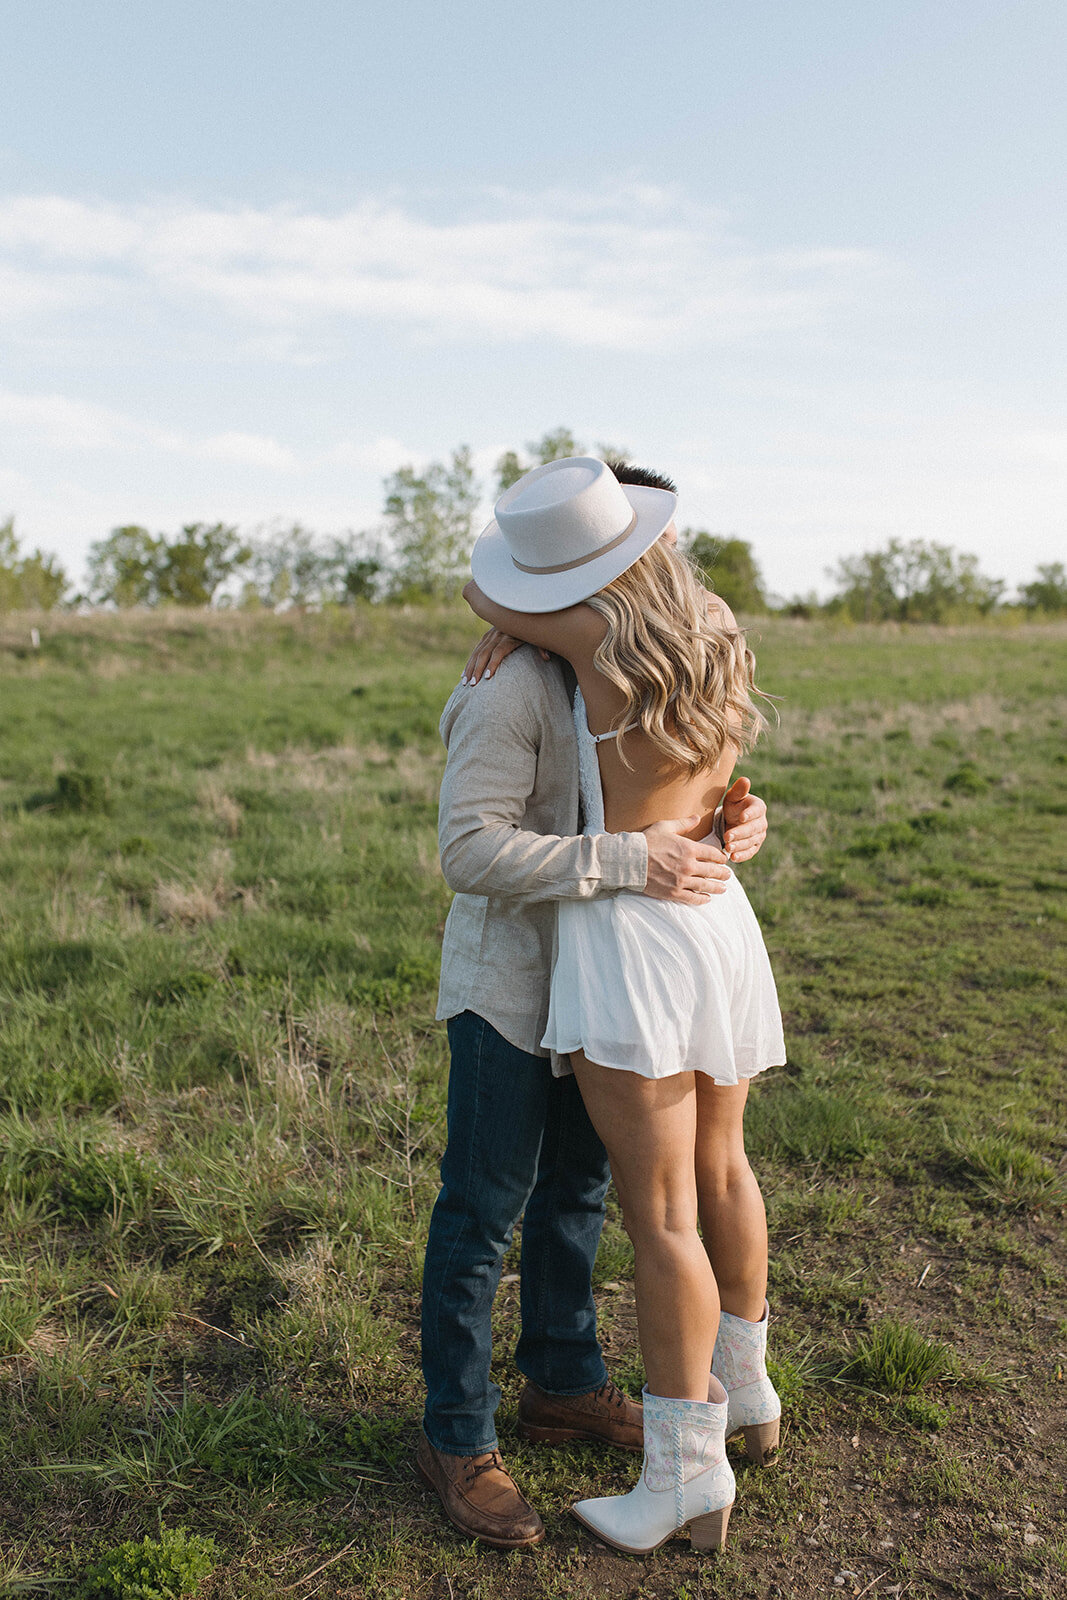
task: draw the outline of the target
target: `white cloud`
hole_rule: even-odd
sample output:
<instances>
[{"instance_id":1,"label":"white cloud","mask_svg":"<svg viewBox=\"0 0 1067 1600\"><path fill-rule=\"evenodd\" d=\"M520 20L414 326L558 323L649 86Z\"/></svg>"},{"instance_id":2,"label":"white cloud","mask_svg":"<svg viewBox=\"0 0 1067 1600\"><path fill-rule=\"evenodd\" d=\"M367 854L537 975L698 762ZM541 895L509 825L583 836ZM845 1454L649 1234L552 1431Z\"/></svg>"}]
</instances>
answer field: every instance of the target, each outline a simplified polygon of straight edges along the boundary
<instances>
[{"instance_id":1,"label":"white cloud","mask_svg":"<svg viewBox=\"0 0 1067 1600\"><path fill-rule=\"evenodd\" d=\"M271 438L244 432L228 432L202 440L195 452L209 459L266 469L287 471L295 469L300 463L293 451Z\"/></svg>"},{"instance_id":2,"label":"white cloud","mask_svg":"<svg viewBox=\"0 0 1067 1600\"><path fill-rule=\"evenodd\" d=\"M928 316L932 276L834 239L759 249L732 230L729 218L669 186L622 184L593 191L372 198L346 209L194 204L179 199L139 205L47 195L0 200L0 331L10 334L11 359L0 395L0 431L9 437L0 468L0 515L13 508L26 541L57 544L73 564L90 540L125 519L160 528L217 517L247 525L281 516L315 527L369 526L380 514L382 478L401 464L445 457L459 438L469 440L485 483L500 452L566 421L586 443L606 436L673 471L684 488L684 520L751 539L774 589L807 588L838 555L900 536L933 538L978 551L987 570L1022 577L1059 550L1067 444L1060 407L987 389L953 367ZM926 372L927 346L936 355L937 377Z\"/></svg>"},{"instance_id":3,"label":"white cloud","mask_svg":"<svg viewBox=\"0 0 1067 1600\"><path fill-rule=\"evenodd\" d=\"M391 473L404 464L418 462L420 453L393 437L381 436L372 440L344 439L326 451L322 458L324 462L364 472Z\"/></svg>"},{"instance_id":4,"label":"white cloud","mask_svg":"<svg viewBox=\"0 0 1067 1600\"><path fill-rule=\"evenodd\" d=\"M1024 433L1015 437L1013 443L1018 453L1031 460L1058 466L1067 466L1067 430L1059 431L1048 430Z\"/></svg>"},{"instance_id":5,"label":"white cloud","mask_svg":"<svg viewBox=\"0 0 1067 1600\"><path fill-rule=\"evenodd\" d=\"M781 595L832 590L826 573L843 557L883 546L892 538L929 540L977 554L983 571L1016 584L1027 580L1038 563L1054 559L1062 542L1054 530L1062 525L1063 473L1018 466L1022 434L1005 427L1006 418L993 415L925 419L909 436L888 423L870 437L791 424L768 432L758 453L729 452L716 439L685 438L670 461L682 487L683 524L739 536L751 542L771 590Z\"/></svg>"},{"instance_id":6,"label":"white cloud","mask_svg":"<svg viewBox=\"0 0 1067 1600\"><path fill-rule=\"evenodd\" d=\"M163 449L181 449L182 437L108 408L57 394L31 395L0 390L0 425L5 425L14 433L30 437L34 442L65 450L117 450L140 447L147 443Z\"/></svg>"},{"instance_id":7,"label":"white cloud","mask_svg":"<svg viewBox=\"0 0 1067 1600\"><path fill-rule=\"evenodd\" d=\"M9 289L0 317L16 328L36 314L74 307L121 307L133 291L162 318L181 306L219 311L247 335L375 320L448 337L477 337L503 341L543 338L578 347L645 350L710 345L798 328L823 319L887 269L869 250L831 248L758 252L726 232L720 213L698 207L670 190L645 185L592 195L527 196L497 191L484 203L492 215L439 223L399 206L370 200L343 212L319 213L282 207L213 209L172 202L132 207L47 196L14 198L0 204L0 270Z\"/></svg>"},{"instance_id":8,"label":"white cloud","mask_svg":"<svg viewBox=\"0 0 1067 1600\"><path fill-rule=\"evenodd\" d=\"M4 519L12 507L25 504L35 490L32 478L16 469L0 464L0 519Z\"/></svg>"},{"instance_id":9,"label":"white cloud","mask_svg":"<svg viewBox=\"0 0 1067 1600\"><path fill-rule=\"evenodd\" d=\"M146 448L175 455L276 470L293 470L300 464L293 451L272 438L248 432L233 431L202 438L163 428L113 409L56 394L30 395L0 390L0 425L37 446L76 452L137 452Z\"/></svg>"}]
</instances>

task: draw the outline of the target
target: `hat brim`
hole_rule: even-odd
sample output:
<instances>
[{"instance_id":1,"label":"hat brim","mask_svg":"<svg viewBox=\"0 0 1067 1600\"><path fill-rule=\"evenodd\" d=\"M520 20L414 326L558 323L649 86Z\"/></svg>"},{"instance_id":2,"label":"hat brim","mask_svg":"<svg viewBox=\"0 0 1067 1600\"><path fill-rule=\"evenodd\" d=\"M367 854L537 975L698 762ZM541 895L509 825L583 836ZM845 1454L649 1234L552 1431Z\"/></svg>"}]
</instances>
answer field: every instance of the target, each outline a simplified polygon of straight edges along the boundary
<instances>
[{"instance_id":1,"label":"hat brim","mask_svg":"<svg viewBox=\"0 0 1067 1600\"><path fill-rule=\"evenodd\" d=\"M563 609L587 599L623 573L653 545L674 518L678 497L669 491L638 485L620 485L638 520L626 540L593 559L565 571L553 573L530 573L518 567L495 517L477 539L471 555L472 574L482 592L495 603L521 612L542 613Z\"/></svg>"}]
</instances>

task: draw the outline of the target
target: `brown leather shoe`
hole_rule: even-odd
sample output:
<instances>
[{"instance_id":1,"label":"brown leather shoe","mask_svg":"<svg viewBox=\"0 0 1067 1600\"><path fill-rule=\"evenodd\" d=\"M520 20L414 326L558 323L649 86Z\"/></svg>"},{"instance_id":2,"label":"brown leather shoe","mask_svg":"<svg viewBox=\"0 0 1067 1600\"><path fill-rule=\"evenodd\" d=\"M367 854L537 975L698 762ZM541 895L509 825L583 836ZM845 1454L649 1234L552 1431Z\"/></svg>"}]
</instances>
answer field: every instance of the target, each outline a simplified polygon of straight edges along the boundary
<instances>
[{"instance_id":1,"label":"brown leather shoe","mask_svg":"<svg viewBox=\"0 0 1067 1600\"><path fill-rule=\"evenodd\" d=\"M420 1476L438 1495L448 1518L464 1535L500 1549L512 1549L535 1545L544 1538L545 1530L540 1517L525 1499L504 1467L498 1450L471 1456L459 1456L438 1451L422 1433L418 1442L416 1464Z\"/></svg>"},{"instance_id":2,"label":"brown leather shoe","mask_svg":"<svg viewBox=\"0 0 1067 1600\"><path fill-rule=\"evenodd\" d=\"M586 1440L608 1443L628 1450L639 1451L643 1449L642 1407L618 1389L609 1379L595 1391L577 1396L560 1396L547 1393L529 1380L520 1396L518 1428L519 1435L530 1442L555 1444L573 1440Z\"/></svg>"}]
</instances>

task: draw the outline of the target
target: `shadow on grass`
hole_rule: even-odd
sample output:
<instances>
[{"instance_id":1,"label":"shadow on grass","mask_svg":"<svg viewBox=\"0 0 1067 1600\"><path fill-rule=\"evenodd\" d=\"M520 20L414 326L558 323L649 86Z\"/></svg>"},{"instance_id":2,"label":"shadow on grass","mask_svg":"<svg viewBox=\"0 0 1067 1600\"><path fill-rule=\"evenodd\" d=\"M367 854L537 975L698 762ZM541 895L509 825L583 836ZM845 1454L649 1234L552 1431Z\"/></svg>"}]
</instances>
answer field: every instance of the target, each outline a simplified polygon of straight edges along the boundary
<instances>
[{"instance_id":1,"label":"shadow on grass","mask_svg":"<svg viewBox=\"0 0 1067 1600\"><path fill-rule=\"evenodd\" d=\"M861 1118L854 1101L817 1086L791 1085L753 1100L746 1112L747 1143L757 1157L812 1164L838 1166L863 1160L885 1142L883 1125L868 1114Z\"/></svg>"},{"instance_id":2,"label":"shadow on grass","mask_svg":"<svg viewBox=\"0 0 1067 1600\"><path fill-rule=\"evenodd\" d=\"M194 1507L216 1491L282 1491L306 1499L367 1483L379 1485L396 1482L401 1458L406 1455L412 1425L410 1417L374 1421L360 1416L321 1421L282 1388L259 1394L251 1385L219 1404L184 1390L178 1400L161 1390L150 1376L141 1408L112 1410L101 1449L99 1434L69 1459L39 1461L22 1469L26 1479L45 1485L60 1477L79 1478L134 1499L144 1497L160 1509Z\"/></svg>"},{"instance_id":3,"label":"shadow on grass","mask_svg":"<svg viewBox=\"0 0 1067 1600\"><path fill-rule=\"evenodd\" d=\"M949 1168L959 1175L984 1203L991 1208L1011 1211L1034 1210L1044 1206L1062 1206L1067 1195L1062 1179L1050 1162L1026 1146L1004 1134L964 1137L953 1144L949 1155Z\"/></svg>"}]
</instances>

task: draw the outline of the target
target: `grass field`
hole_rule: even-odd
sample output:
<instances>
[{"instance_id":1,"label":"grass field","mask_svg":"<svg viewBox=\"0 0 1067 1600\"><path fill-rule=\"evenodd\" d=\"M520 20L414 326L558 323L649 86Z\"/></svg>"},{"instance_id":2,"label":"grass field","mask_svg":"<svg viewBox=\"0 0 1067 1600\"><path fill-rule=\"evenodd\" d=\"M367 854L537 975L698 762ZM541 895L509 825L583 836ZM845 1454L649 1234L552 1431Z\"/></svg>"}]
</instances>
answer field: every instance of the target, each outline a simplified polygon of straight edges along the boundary
<instances>
[{"instance_id":1,"label":"grass field","mask_svg":"<svg viewBox=\"0 0 1067 1600\"><path fill-rule=\"evenodd\" d=\"M779 1466L738 1472L739 1496L722 1556L699 1559L682 1540L641 1561L605 1551L565 1514L574 1497L627 1487L635 1462L582 1446L541 1454L515 1438L517 1284L504 1283L497 1305L497 1364L505 1457L549 1526L543 1546L505 1557L460 1542L413 1474L412 1454L421 1406L417 1336L420 1262L443 1137L445 1032L432 1021L439 939L449 899L436 859L437 717L478 626L461 613L361 611L330 615L176 614L0 620L0 1593L123 1593L83 1583L89 1565L122 1541L181 1527L215 1542L200 1597L336 1596L399 1600L761 1597L1066 1596L1067 1138L1063 1013L1066 628L1059 626L924 631L767 622L755 636L764 686L780 696L781 723L744 767L771 806L772 838L743 873L779 975L791 1062L753 1090L749 1140L767 1197L772 1239L772 1357L788 1410ZM628 1243L613 1211L597 1268L603 1341L616 1380L639 1387Z\"/></svg>"}]
</instances>

